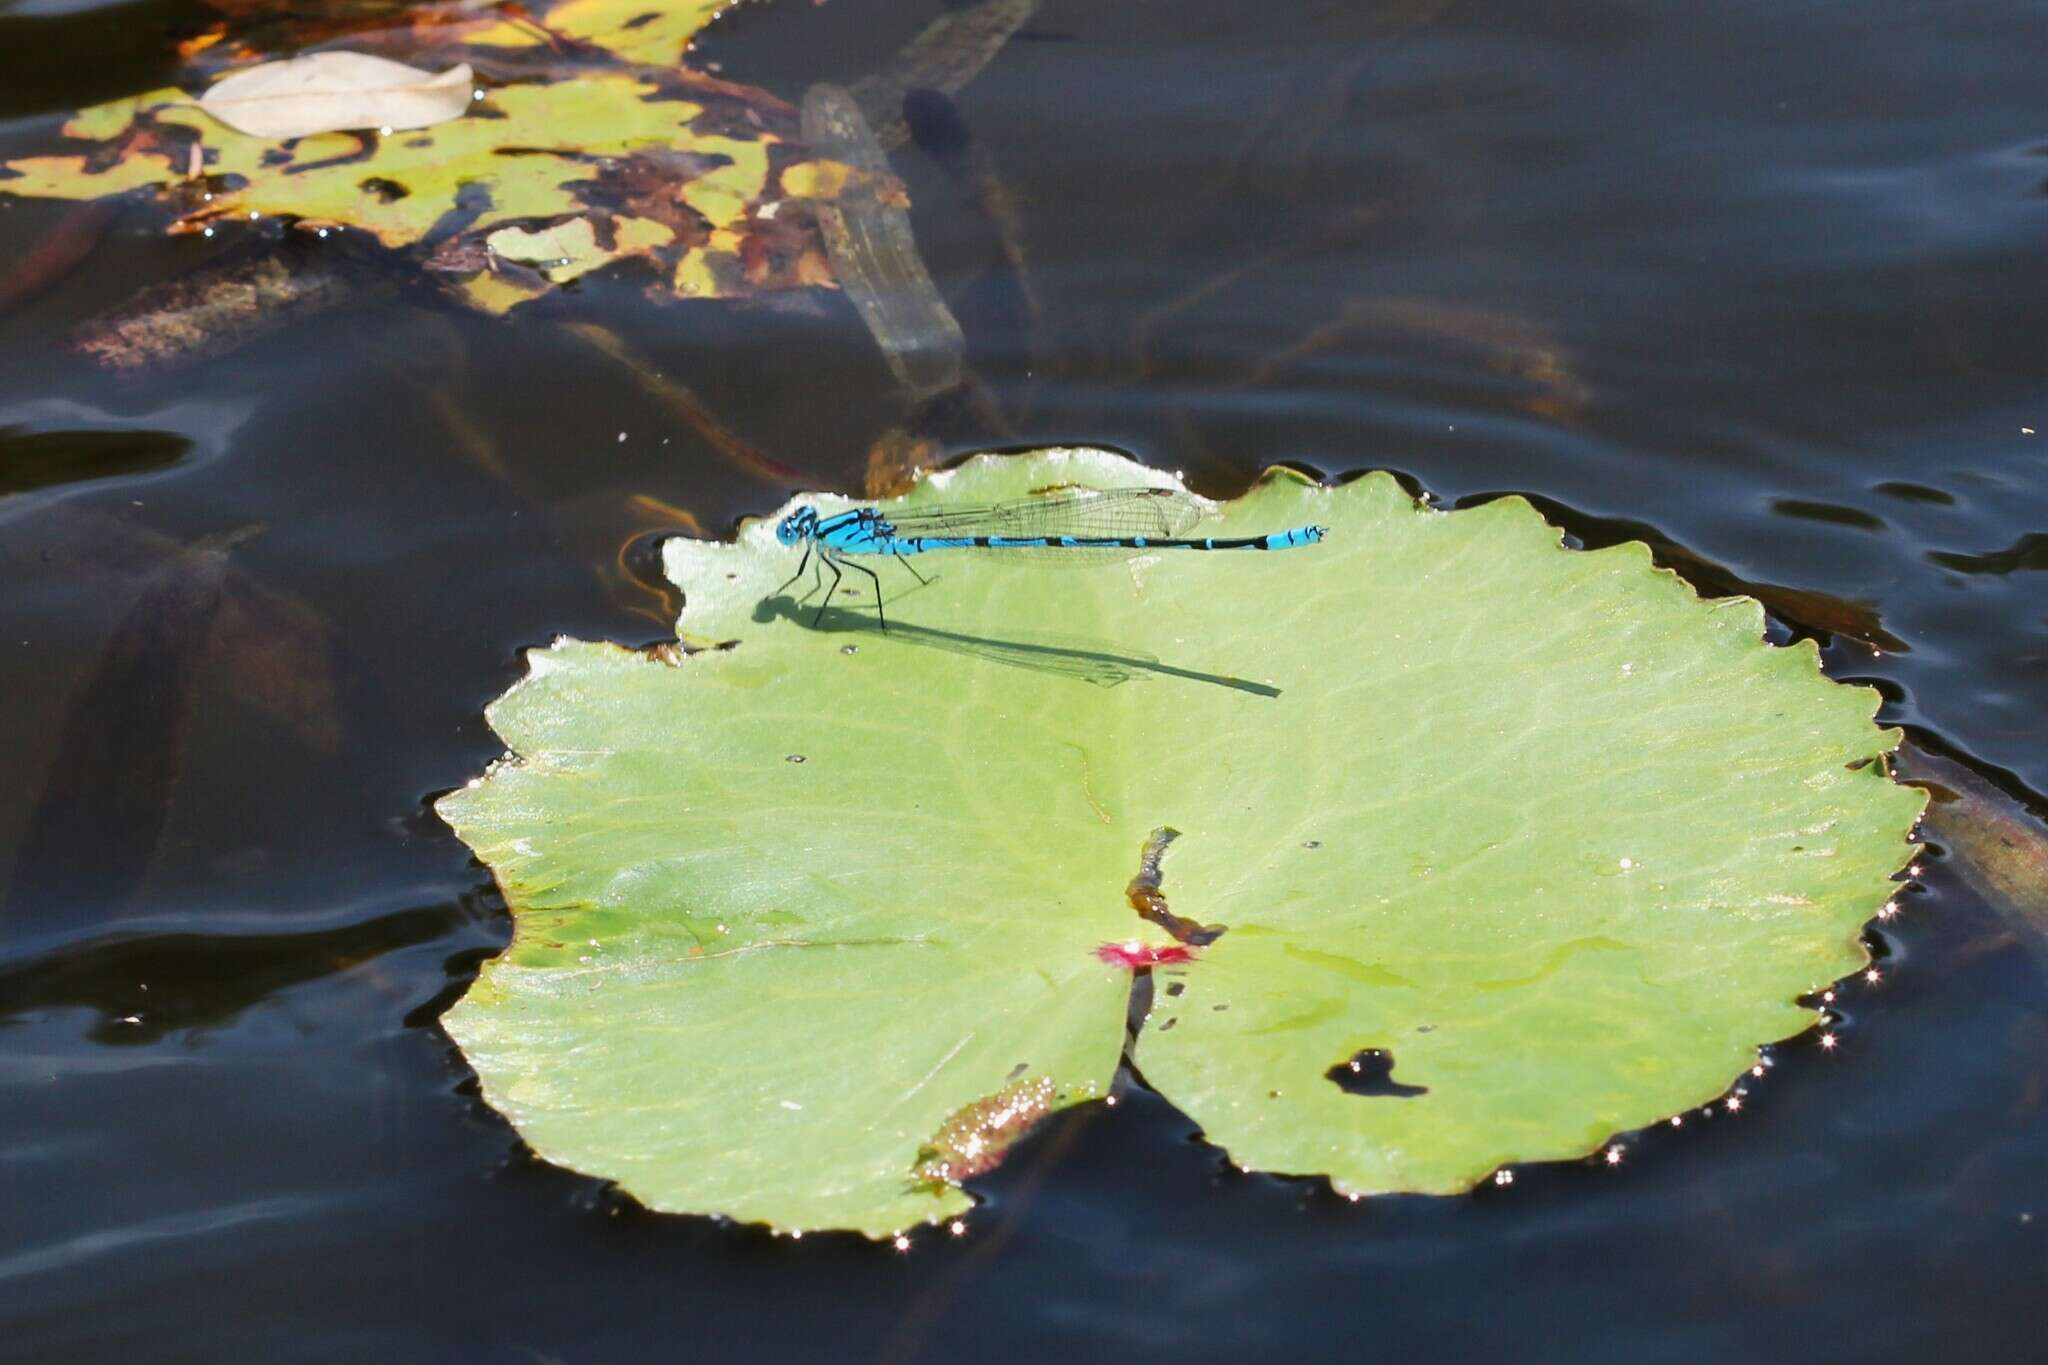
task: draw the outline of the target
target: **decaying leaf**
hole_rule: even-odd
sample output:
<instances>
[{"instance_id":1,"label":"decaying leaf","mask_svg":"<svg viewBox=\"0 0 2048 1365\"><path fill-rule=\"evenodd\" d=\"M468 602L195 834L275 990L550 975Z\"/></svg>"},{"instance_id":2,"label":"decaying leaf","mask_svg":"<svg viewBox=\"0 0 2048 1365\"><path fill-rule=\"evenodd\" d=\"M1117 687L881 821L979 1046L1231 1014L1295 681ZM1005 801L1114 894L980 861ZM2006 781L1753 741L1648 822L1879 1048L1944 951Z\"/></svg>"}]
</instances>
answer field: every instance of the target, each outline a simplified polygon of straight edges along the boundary
<instances>
[{"instance_id":1,"label":"decaying leaf","mask_svg":"<svg viewBox=\"0 0 2048 1365\"><path fill-rule=\"evenodd\" d=\"M201 108L236 131L258 137L284 139L348 130L381 129L386 133L427 127L461 117L471 104L474 74L466 63L436 74L374 55L331 50L236 71L210 87L198 102Z\"/></svg>"},{"instance_id":2,"label":"decaying leaf","mask_svg":"<svg viewBox=\"0 0 2048 1365\"><path fill-rule=\"evenodd\" d=\"M2016 930L2038 960L2048 965L2048 828L2037 815L2000 788L1959 761L1907 744L1893 758L1894 769L1905 780L1926 787L1931 797L1924 819L1925 831L1948 850L1961 876Z\"/></svg>"},{"instance_id":3,"label":"decaying leaf","mask_svg":"<svg viewBox=\"0 0 2048 1365\"><path fill-rule=\"evenodd\" d=\"M832 275L807 213L784 202L837 191L845 171L808 165L805 151L790 142L794 111L771 94L671 65L687 37L724 6L701 1L650 11L633 0L558 0L519 17L457 11L413 35L414 45L455 66L420 97L453 104L458 92L468 114L430 127L404 128L413 118L347 106L356 95L320 94L325 125L362 122L374 131L316 132L280 143L225 128L180 88L163 89L85 110L64 125L72 150L0 164L0 193L80 200L150 188L174 212L170 231L216 234L259 219L364 231L383 247L409 254L474 307L499 313L594 268L631 259L653 272L660 297L705 299L827 285ZM334 72L333 57L354 57L350 69L405 70L366 54L325 53L227 76L208 98L234 117L297 108L305 89L279 90L284 72ZM484 243L495 236L501 245L561 246L545 270L496 271ZM509 55L528 61L474 101L467 70ZM242 82L266 71L253 94Z\"/></svg>"}]
</instances>

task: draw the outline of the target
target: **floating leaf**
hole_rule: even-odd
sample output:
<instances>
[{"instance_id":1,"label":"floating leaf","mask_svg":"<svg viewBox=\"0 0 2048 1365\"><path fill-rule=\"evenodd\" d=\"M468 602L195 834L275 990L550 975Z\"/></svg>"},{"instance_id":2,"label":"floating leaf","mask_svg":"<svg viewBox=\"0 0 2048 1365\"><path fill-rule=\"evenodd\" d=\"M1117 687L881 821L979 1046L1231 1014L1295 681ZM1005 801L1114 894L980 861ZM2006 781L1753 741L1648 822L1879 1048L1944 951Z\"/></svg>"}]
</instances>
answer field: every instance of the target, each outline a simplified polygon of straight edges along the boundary
<instances>
[{"instance_id":1,"label":"floating leaf","mask_svg":"<svg viewBox=\"0 0 2048 1365\"><path fill-rule=\"evenodd\" d=\"M405 130L423 128L461 117L472 101L473 72L466 63L437 74L373 55L331 50L239 70L211 86L198 102L201 108L236 131L264 138L287 139L329 132L364 129Z\"/></svg>"},{"instance_id":2,"label":"floating leaf","mask_svg":"<svg viewBox=\"0 0 2048 1365\"><path fill-rule=\"evenodd\" d=\"M530 673L489 711L512 754L439 808L495 873L515 914L515 940L445 1019L494 1103L544 1157L616 1181L650 1207L879 1235L967 1207L954 1178L984 1168L1033 1116L1106 1094L1118 1063L1133 969L1151 969L1155 1002L1135 1045L1142 1075L1245 1167L1327 1177L1343 1192L1463 1190L1505 1163L1568 1157L1723 1093L1763 1044L1813 1026L1800 998L1866 962L1860 927L1884 902L1923 798L1886 777L1874 692L1827 681L1812 646L1769 647L1754 601L1702 601L1637 545L1574 552L1519 498L1446 514L1418 505L1384 474L1331 489L1275 473L1200 531L1226 537L1324 523L1325 543L1280 554L1173 554L1079 573L933 554L927 587L885 561L890 629L873 629L872 584L851 572L817 624L770 521L744 525L735 544L671 540L667 570L685 594L684 640L728 648L645 652L566 640L530 654ZM1014 498L1051 484L1166 484L1169 478L1100 451L982 459L924 481L903 504Z\"/></svg>"},{"instance_id":3,"label":"floating leaf","mask_svg":"<svg viewBox=\"0 0 2048 1365\"><path fill-rule=\"evenodd\" d=\"M538 20L463 20L424 31L448 60L533 46L554 55L547 35L622 45L620 52L569 44L561 61L472 101L467 64L445 74L433 95L471 114L426 128L384 106L355 107L356 94L324 93L323 127L360 123L392 132L317 132L279 144L285 125L260 123L271 135L258 138L224 128L179 88L167 88L84 110L64 126L72 151L0 163L0 194L86 200L151 187L176 213L172 232L214 232L255 219L280 218L314 228L361 228L388 249L415 250L473 306L498 312L599 266L636 258L656 271L658 293L685 298L731 297L831 283L831 271L805 212L777 213L784 200L836 193L845 168L819 167L789 141L795 111L766 92L640 61L676 49L721 7L703 2L655 12L613 0L562 0ZM209 91L204 106L237 119L290 106L306 93L293 73L395 72L417 69L359 53L322 53L232 74ZM520 279L485 269L484 240L510 227L575 243L546 273ZM292 95L278 103L289 75Z\"/></svg>"}]
</instances>

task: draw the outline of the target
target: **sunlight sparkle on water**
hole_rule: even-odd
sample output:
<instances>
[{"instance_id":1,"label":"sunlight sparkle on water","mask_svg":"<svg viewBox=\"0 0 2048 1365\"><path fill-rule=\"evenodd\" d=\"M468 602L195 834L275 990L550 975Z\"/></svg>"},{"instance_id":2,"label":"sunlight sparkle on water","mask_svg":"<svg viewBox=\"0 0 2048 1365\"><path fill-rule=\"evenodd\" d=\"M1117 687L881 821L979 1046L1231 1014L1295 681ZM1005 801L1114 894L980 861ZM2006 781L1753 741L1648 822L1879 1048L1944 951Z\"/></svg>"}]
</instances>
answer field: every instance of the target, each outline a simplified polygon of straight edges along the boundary
<instances>
[{"instance_id":1,"label":"sunlight sparkle on water","mask_svg":"<svg viewBox=\"0 0 2048 1365\"><path fill-rule=\"evenodd\" d=\"M1883 978L1881 972L1874 967L1864 971L1863 978L1866 984L1873 985L1879 984Z\"/></svg>"},{"instance_id":2,"label":"sunlight sparkle on water","mask_svg":"<svg viewBox=\"0 0 2048 1365\"><path fill-rule=\"evenodd\" d=\"M1606 1148L1604 1154L1605 1163L1610 1167L1620 1165L1623 1159L1623 1149L1617 1143Z\"/></svg>"},{"instance_id":3,"label":"sunlight sparkle on water","mask_svg":"<svg viewBox=\"0 0 2048 1365\"><path fill-rule=\"evenodd\" d=\"M911 1248L911 1240L907 1234L898 1233L893 1240L893 1247L899 1253L908 1253Z\"/></svg>"},{"instance_id":4,"label":"sunlight sparkle on water","mask_svg":"<svg viewBox=\"0 0 2048 1365\"><path fill-rule=\"evenodd\" d=\"M1819 1043L1823 1050L1832 1051L1838 1046L1839 1039L1834 1033L1824 1032L1819 1036Z\"/></svg>"}]
</instances>

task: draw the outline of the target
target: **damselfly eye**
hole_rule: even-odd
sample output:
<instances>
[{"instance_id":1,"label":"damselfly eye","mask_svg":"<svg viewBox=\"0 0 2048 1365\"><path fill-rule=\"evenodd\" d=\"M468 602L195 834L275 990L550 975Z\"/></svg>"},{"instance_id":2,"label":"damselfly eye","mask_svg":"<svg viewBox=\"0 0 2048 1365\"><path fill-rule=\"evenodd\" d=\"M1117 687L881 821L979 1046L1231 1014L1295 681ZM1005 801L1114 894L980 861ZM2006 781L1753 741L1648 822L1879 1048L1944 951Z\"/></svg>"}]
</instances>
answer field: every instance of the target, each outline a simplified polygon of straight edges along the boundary
<instances>
[{"instance_id":1,"label":"damselfly eye","mask_svg":"<svg viewBox=\"0 0 2048 1365\"><path fill-rule=\"evenodd\" d=\"M794 545L805 537L816 520L815 512L808 508L800 508L781 520L776 527L777 538L783 545Z\"/></svg>"}]
</instances>

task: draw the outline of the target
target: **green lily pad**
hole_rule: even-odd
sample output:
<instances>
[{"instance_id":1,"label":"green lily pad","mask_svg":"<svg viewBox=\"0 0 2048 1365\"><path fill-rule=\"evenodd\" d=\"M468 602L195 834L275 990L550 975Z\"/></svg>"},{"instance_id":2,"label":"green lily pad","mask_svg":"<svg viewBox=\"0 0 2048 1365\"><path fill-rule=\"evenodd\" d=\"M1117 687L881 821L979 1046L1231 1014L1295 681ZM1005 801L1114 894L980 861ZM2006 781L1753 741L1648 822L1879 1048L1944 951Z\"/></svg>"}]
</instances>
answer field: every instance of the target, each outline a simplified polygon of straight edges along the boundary
<instances>
[{"instance_id":1,"label":"green lily pad","mask_svg":"<svg viewBox=\"0 0 2048 1365\"><path fill-rule=\"evenodd\" d=\"M652 1208L881 1235L969 1207L957 1182L987 1168L1038 1115L1108 1094L1122 1048L1133 963L1153 963L1154 1005L1134 1045L1140 1073L1244 1167L1329 1178L1340 1192L1461 1191L1507 1163L1585 1156L1607 1139L1720 1096L1766 1044L1814 1025L1800 999L1866 963L1860 928L1886 901L1924 797L1887 777L1874 693L1823 678L1814 646L1769 647L1755 601L1703 601L1637 544L1579 553L1519 498L1446 514L1419 505L1385 474L1328 489L1277 471L1196 533L1230 537L1321 523L1324 543L1276 554L1170 554L1078 572L933 554L928 587L884 561L890 629L873 629L870 583L852 572L816 627L770 521L748 523L733 544L670 541L666 566L686 595L684 640L725 649L640 651L565 640L530 654L530 673L489 710L512 754L438 808L494 871L516 918L515 941L445 1018L494 1104L546 1158L611 1179ZM1101 451L975 460L922 484L903 504L1013 498L1053 484L1169 485L1168 477ZM1354 1060L1378 1086L1342 1086Z\"/></svg>"}]
</instances>

